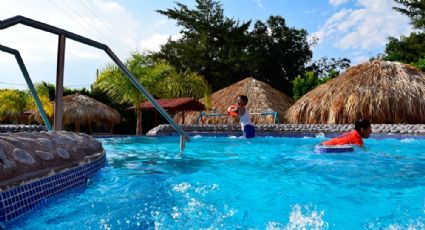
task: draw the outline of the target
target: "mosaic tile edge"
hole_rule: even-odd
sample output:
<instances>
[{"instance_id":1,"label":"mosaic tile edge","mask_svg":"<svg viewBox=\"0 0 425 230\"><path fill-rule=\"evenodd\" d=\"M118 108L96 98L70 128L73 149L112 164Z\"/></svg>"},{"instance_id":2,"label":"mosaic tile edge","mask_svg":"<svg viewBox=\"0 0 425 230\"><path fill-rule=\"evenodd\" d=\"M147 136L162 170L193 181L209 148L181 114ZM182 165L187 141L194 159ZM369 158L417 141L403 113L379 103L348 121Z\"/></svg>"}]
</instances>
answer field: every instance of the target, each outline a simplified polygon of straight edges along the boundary
<instances>
[{"instance_id":1,"label":"mosaic tile edge","mask_svg":"<svg viewBox=\"0 0 425 230\"><path fill-rule=\"evenodd\" d=\"M98 158L82 164L76 167L66 169L54 175L50 175L28 183L14 187L10 189L0 192L0 223L4 223L12 220L22 215L35 210L37 206L46 202L48 198L53 197L63 192L73 189L85 186L88 179L95 175L98 170L104 166L106 161L106 157L103 153L102 156Z\"/></svg>"}]
</instances>

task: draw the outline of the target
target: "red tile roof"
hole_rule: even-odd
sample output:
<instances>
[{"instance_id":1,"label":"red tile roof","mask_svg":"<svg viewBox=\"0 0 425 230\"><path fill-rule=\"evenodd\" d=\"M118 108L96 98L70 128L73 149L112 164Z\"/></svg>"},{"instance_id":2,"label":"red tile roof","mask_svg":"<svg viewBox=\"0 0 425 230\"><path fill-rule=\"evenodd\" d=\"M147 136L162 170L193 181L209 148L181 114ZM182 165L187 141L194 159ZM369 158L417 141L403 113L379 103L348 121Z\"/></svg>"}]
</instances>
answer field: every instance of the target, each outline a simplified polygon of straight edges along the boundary
<instances>
[{"instance_id":1,"label":"red tile roof","mask_svg":"<svg viewBox=\"0 0 425 230\"><path fill-rule=\"evenodd\" d=\"M198 101L192 98L173 98L171 99L158 99L156 100L159 105L163 108L168 111L198 111L205 110L205 105ZM154 110L155 108L148 100L140 105L142 109L142 110L146 111L147 110ZM131 107L132 110L135 107Z\"/></svg>"}]
</instances>

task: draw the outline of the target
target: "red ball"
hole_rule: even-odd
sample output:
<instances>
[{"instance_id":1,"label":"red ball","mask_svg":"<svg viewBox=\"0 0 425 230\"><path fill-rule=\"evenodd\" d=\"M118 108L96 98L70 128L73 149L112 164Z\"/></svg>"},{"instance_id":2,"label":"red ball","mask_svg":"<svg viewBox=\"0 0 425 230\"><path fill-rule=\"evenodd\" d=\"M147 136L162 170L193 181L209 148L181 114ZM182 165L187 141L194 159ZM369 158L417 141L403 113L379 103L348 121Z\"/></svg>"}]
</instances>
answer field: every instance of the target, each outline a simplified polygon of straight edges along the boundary
<instances>
[{"instance_id":1,"label":"red ball","mask_svg":"<svg viewBox=\"0 0 425 230\"><path fill-rule=\"evenodd\" d=\"M234 117L238 116L237 110L238 106L236 105L232 105L228 107L227 112L229 116Z\"/></svg>"}]
</instances>

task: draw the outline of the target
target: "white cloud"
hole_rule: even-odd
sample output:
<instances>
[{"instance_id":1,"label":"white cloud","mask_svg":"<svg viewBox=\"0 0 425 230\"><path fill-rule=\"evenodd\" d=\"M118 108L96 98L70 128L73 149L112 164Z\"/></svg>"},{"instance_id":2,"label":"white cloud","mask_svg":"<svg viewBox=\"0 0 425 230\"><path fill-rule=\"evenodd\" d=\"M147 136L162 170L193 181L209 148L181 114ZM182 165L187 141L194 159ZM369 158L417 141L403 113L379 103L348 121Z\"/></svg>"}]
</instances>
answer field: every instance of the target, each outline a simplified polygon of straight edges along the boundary
<instances>
[{"instance_id":1,"label":"white cloud","mask_svg":"<svg viewBox=\"0 0 425 230\"><path fill-rule=\"evenodd\" d=\"M338 6L346 3L350 0L329 0L330 5L334 6Z\"/></svg>"},{"instance_id":2,"label":"white cloud","mask_svg":"<svg viewBox=\"0 0 425 230\"><path fill-rule=\"evenodd\" d=\"M169 20L162 20L158 21L156 24L155 22L155 27L159 27L167 23Z\"/></svg>"},{"instance_id":3,"label":"white cloud","mask_svg":"<svg viewBox=\"0 0 425 230\"><path fill-rule=\"evenodd\" d=\"M407 17L395 12L392 8L395 4L393 0L357 0L358 9L342 9L332 15L318 31L313 34L319 38L319 43L326 42L332 43L335 48L344 49L360 49L365 50L383 47L386 43L389 36L399 37L401 35L408 35L412 30Z\"/></svg>"},{"instance_id":4,"label":"white cloud","mask_svg":"<svg viewBox=\"0 0 425 230\"><path fill-rule=\"evenodd\" d=\"M156 33L150 37L141 41L140 44L140 48L143 50L154 51L156 52L160 50L160 46L166 43L170 37L171 35L171 39L174 40L179 40L177 39L181 38L181 34L169 35L165 34L160 34Z\"/></svg>"},{"instance_id":5,"label":"white cloud","mask_svg":"<svg viewBox=\"0 0 425 230\"><path fill-rule=\"evenodd\" d=\"M100 42L109 46L121 60L125 60L130 52L136 49L144 32L140 28L140 21L133 16L129 11L114 1L108 0L81 0L77 1L55 0L23 0L19 1L9 0L1 0L0 15L0 20L19 15L52 25ZM18 25L0 31L0 44L19 50L34 82L41 80L46 80L50 82L54 82L55 65L57 56L57 35L52 34L22 25ZM65 83L71 84L93 82L95 77L88 78L103 63L112 62L104 52L98 49L66 39L66 48L65 70L69 72L65 79ZM21 79L21 73L15 69L16 61L10 62L10 58L0 57L1 73L9 75L8 79ZM84 67L76 65L84 62ZM5 86L0 84L0 88Z\"/></svg>"},{"instance_id":6,"label":"white cloud","mask_svg":"<svg viewBox=\"0 0 425 230\"><path fill-rule=\"evenodd\" d=\"M263 4L262 0L254 0L254 1L259 8L263 8Z\"/></svg>"}]
</instances>

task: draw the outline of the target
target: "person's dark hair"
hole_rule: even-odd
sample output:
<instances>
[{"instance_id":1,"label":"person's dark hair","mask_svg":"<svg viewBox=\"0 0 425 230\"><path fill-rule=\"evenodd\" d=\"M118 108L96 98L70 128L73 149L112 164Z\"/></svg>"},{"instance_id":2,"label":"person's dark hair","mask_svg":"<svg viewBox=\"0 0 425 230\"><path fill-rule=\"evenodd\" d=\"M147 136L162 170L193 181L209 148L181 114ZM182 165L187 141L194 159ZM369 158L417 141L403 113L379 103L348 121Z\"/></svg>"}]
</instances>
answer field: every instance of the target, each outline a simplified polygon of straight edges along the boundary
<instances>
[{"instance_id":1,"label":"person's dark hair","mask_svg":"<svg viewBox=\"0 0 425 230\"><path fill-rule=\"evenodd\" d=\"M359 133L361 129L362 128L366 129L369 128L371 126L370 122L366 119L360 119L356 121L355 124L355 131L356 129Z\"/></svg>"},{"instance_id":2,"label":"person's dark hair","mask_svg":"<svg viewBox=\"0 0 425 230\"><path fill-rule=\"evenodd\" d=\"M242 101L246 103L248 103L248 99L246 95L239 95L238 98Z\"/></svg>"}]
</instances>

